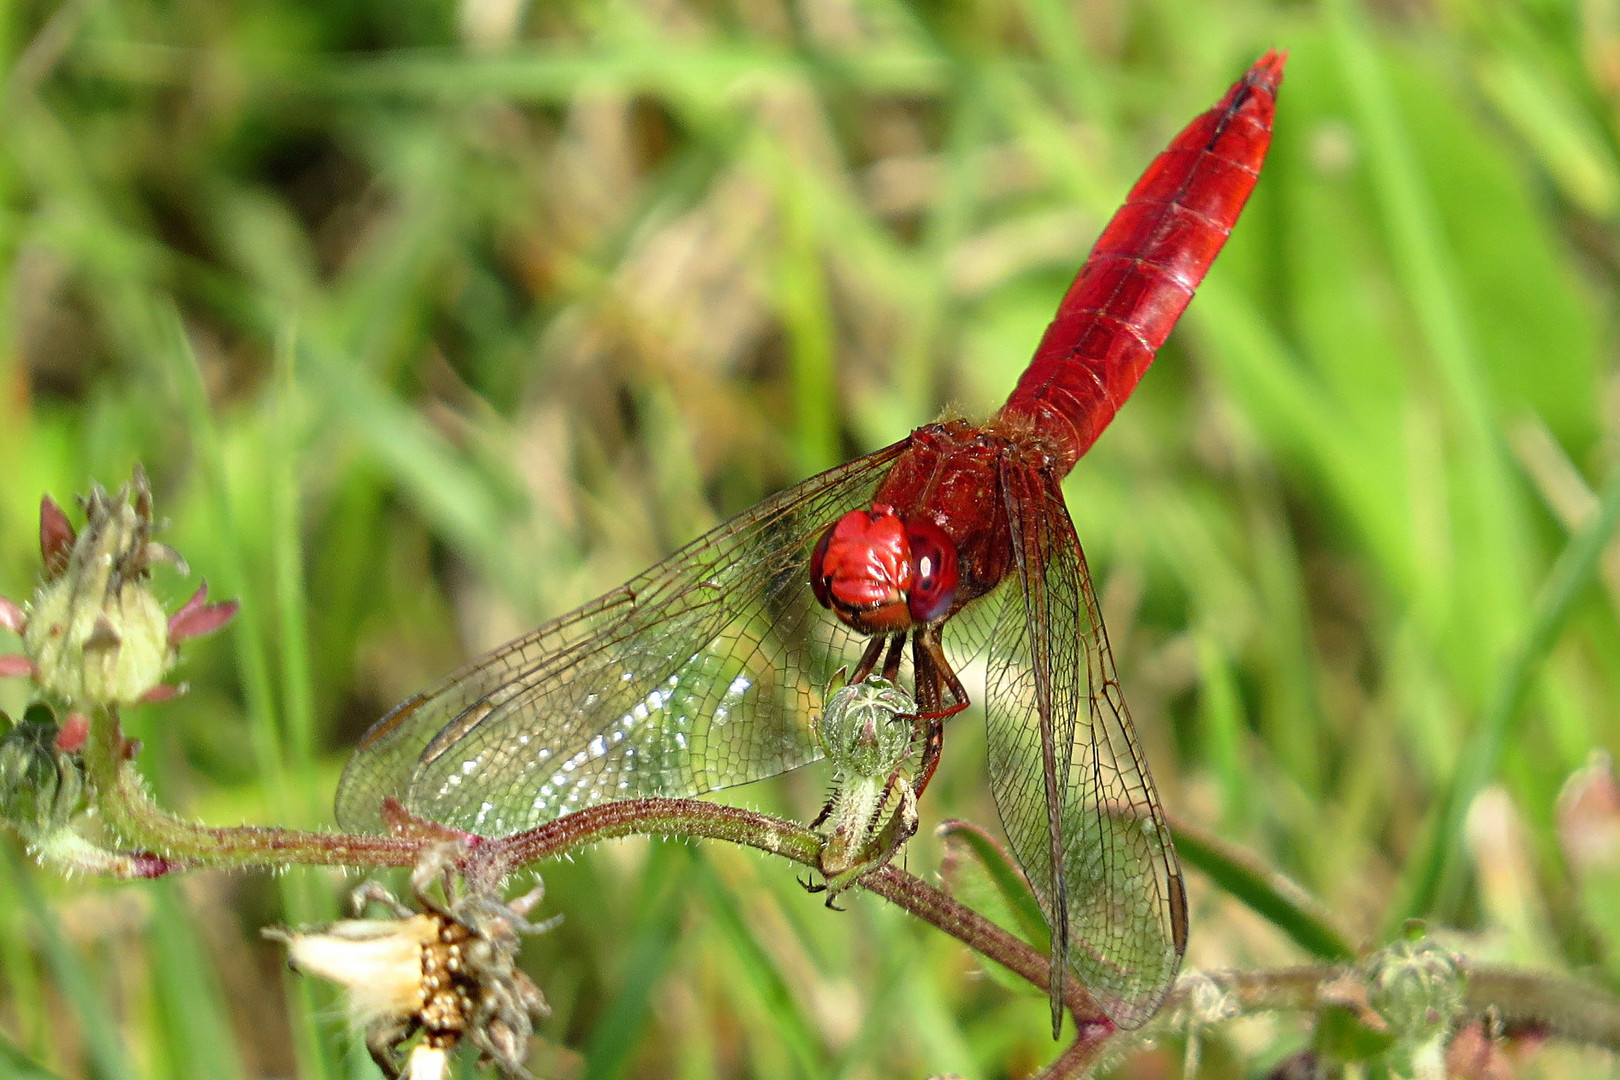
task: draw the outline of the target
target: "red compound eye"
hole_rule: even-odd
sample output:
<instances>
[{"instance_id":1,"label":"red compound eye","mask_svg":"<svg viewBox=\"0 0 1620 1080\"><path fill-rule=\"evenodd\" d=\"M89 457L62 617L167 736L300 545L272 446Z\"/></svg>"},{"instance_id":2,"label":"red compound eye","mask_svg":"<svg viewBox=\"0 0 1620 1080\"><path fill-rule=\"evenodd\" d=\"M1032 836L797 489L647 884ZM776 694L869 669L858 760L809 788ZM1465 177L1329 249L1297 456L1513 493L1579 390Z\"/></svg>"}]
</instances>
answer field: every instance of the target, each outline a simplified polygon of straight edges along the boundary
<instances>
[{"instance_id":1,"label":"red compound eye","mask_svg":"<svg viewBox=\"0 0 1620 1080\"><path fill-rule=\"evenodd\" d=\"M917 520L906 523L913 574L906 602L912 619L918 623L928 623L943 617L952 606L958 581L957 557L954 543L940 527L927 520Z\"/></svg>"},{"instance_id":2,"label":"red compound eye","mask_svg":"<svg viewBox=\"0 0 1620 1080\"><path fill-rule=\"evenodd\" d=\"M827 529L820 539L812 554L811 561L811 585L814 596L823 607L832 608L832 599L830 589L830 575L826 573L825 568L827 551L836 529L836 524Z\"/></svg>"}]
</instances>

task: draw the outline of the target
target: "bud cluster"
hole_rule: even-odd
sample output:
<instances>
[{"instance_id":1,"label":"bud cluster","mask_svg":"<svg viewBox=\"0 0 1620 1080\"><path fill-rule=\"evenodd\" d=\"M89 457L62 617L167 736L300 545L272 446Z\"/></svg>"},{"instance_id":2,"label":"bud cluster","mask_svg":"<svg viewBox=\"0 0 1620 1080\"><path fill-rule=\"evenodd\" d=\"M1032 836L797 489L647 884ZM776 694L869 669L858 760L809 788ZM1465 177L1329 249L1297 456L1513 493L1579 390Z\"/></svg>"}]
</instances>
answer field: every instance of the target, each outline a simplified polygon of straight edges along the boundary
<instances>
[{"instance_id":1,"label":"bud cluster","mask_svg":"<svg viewBox=\"0 0 1620 1080\"><path fill-rule=\"evenodd\" d=\"M1420 926L1409 927L1406 936L1368 958L1364 970L1369 1004L1388 1024L1393 1035L1403 1041L1417 1041L1447 1032L1464 1007L1467 978L1457 957L1423 932Z\"/></svg>"}]
</instances>

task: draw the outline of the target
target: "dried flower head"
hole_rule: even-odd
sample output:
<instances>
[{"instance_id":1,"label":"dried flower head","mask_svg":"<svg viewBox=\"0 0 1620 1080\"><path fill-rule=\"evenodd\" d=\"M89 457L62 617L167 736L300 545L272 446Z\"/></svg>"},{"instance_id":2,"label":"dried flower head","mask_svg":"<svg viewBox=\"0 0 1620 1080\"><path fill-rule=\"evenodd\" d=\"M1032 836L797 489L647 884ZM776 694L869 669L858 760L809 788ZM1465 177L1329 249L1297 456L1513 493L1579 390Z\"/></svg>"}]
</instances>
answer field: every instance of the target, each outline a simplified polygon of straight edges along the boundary
<instances>
[{"instance_id":1,"label":"dried flower head","mask_svg":"<svg viewBox=\"0 0 1620 1080\"><path fill-rule=\"evenodd\" d=\"M299 932L270 927L264 934L287 945L291 967L341 983L349 992L350 1012L364 1030L368 1052L389 1077L423 1077L443 1068L448 1054L464 1039L480 1050L479 1064L493 1064L510 1076L528 1077L522 1066L534 1021L550 1014L539 988L515 963L522 936L549 930L559 919L533 924L525 916L543 898L543 885L508 903L489 889L456 880L455 870L465 845L452 841L429 849L412 874L412 894L420 910L408 907L374 881L361 885L351 896L358 915L372 902L388 907L393 918L344 920L318 930ZM420 1033L421 1039L404 1065L400 1047Z\"/></svg>"},{"instance_id":2,"label":"dried flower head","mask_svg":"<svg viewBox=\"0 0 1620 1080\"><path fill-rule=\"evenodd\" d=\"M97 484L83 502L87 524L76 532L59 506L47 496L42 502L40 538L44 577L27 612L10 601L0 602L0 624L22 635L25 656L0 658L0 674L31 675L42 689L79 709L160 700L176 692L161 682L175 662L180 641L216 630L235 614L237 603L208 604L206 582L171 618L148 587L152 565L167 561L185 573L185 561L172 549L151 539L153 524L151 492L143 471L138 466L130 483L111 496Z\"/></svg>"}]
</instances>

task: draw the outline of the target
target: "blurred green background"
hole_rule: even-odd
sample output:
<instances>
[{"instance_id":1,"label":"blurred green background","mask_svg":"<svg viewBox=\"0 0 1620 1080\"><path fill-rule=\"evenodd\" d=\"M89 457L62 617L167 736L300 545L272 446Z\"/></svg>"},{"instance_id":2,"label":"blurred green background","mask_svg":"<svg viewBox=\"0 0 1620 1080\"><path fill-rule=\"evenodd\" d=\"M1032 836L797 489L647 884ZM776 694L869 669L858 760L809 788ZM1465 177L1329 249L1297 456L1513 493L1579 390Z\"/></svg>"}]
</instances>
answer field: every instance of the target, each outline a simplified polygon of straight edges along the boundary
<instances>
[{"instance_id":1,"label":"blurred green background","mask_svg":"<svg viewBox=\"0 0 1620 1080\"><path fill-rule=\"evenodd\" d=\"M1290 51L1271 159L1241 226L1142 388L1066 485L1140 732L1169 812L1233 838L1320 897L1353 941L1375 943L1413 909L1432 915L1472 957L1620 981L1613 841L1559 791L1595 750L1620 744L1620 553L1548 591L1558 557L1593 519L1616 470L1615 310L1620 288L1620 2L1467 2L684 0L537 2L22 0L0 11L0 593L24 600L34 584L38 499L120 482L143 461L193 573L246 606L231 632L187 649L185 699L127 717L160 800L212 823L324 824L346 749L389 706L475 653L599 593L756 499L955 408L985 415L1006 395L1101 224L1154 153L1269 46ZM631 839L540 869L564 925L524 954L555 1009L531 1064L539 1075L587 1077L1016 1077L1054 1056L1044 1002L987 977L964 948L867 896L829 913L784 863L725 848ZM139 1077L373 1076L328 992L287 979L258 925L330 919L355 879L324 872L210 875L136 886L57 878L8 845L0 893L0 1074ZM1190 966L1266 967L1305 959L1275 928L1193 872ZM928 831L944 816L996 823L984 780L982 720L957 718L906 864L933 876L942 853ZM1258 1076L1309 1036L1286 1016L1206 1032L1203 1076ZM814 769L737 792L741 801L808 820L829 778ZM1524 1064L1525 1076L1608 1076L1605 1058L1550 1048ZM1117 1065L1121 1076L1178 1076L1183 1053L1174 1035ZM176 604L195 584L159 573Z\"/></svg>"}]
</instances>

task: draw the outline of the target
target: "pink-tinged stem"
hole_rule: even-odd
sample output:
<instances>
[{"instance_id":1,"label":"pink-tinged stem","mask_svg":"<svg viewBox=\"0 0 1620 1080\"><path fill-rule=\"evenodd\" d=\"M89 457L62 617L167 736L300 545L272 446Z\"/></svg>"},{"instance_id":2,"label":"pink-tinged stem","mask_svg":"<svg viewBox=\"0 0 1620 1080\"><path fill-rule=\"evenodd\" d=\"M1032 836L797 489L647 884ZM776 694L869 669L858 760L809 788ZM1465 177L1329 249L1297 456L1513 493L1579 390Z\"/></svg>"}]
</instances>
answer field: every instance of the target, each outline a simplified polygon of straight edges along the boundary
<instances>
[{"instance_id":1,"label":"pink-tinged stem","mask_svg":"<svg viewBox=\"0 0 1620 1080\"><path fill-rule=\"evenodd\" d=\"M699 836L742 844L818 869L823 839L804 826L740 808L687 799L644 799L608 803L578 811L536 828L487 844L482 853L502 871L576 849L599 840L637 834ZM947 933L1046 992L1050 984L1050 957L940 890L890 864L863 875L855 883ZM1076 979L1068 979L1064 1002L1079 1030L1076 1042L1054 1065L1051 1077L1076 1075L1093 1062L1114 1029Z\"/></svg>"},{"instance_id":2,"label":"pink-tinged stem","mask_svg":"<svg viewBox=\"0 0 1620 1080\"><path fill-rule=\"evenodd\" d=\"M148 797L122 735L116 709L91 716L89 736L83 744L83 760L96 793L97 810L129 848L149 850L168 863L213 867L283 867L293 865L317 865L367 867L413 867L432 840L418 836L370 836L316 832L267 827L210 827L181 819L157 806Z\"/></svg>"}]
</instances>

